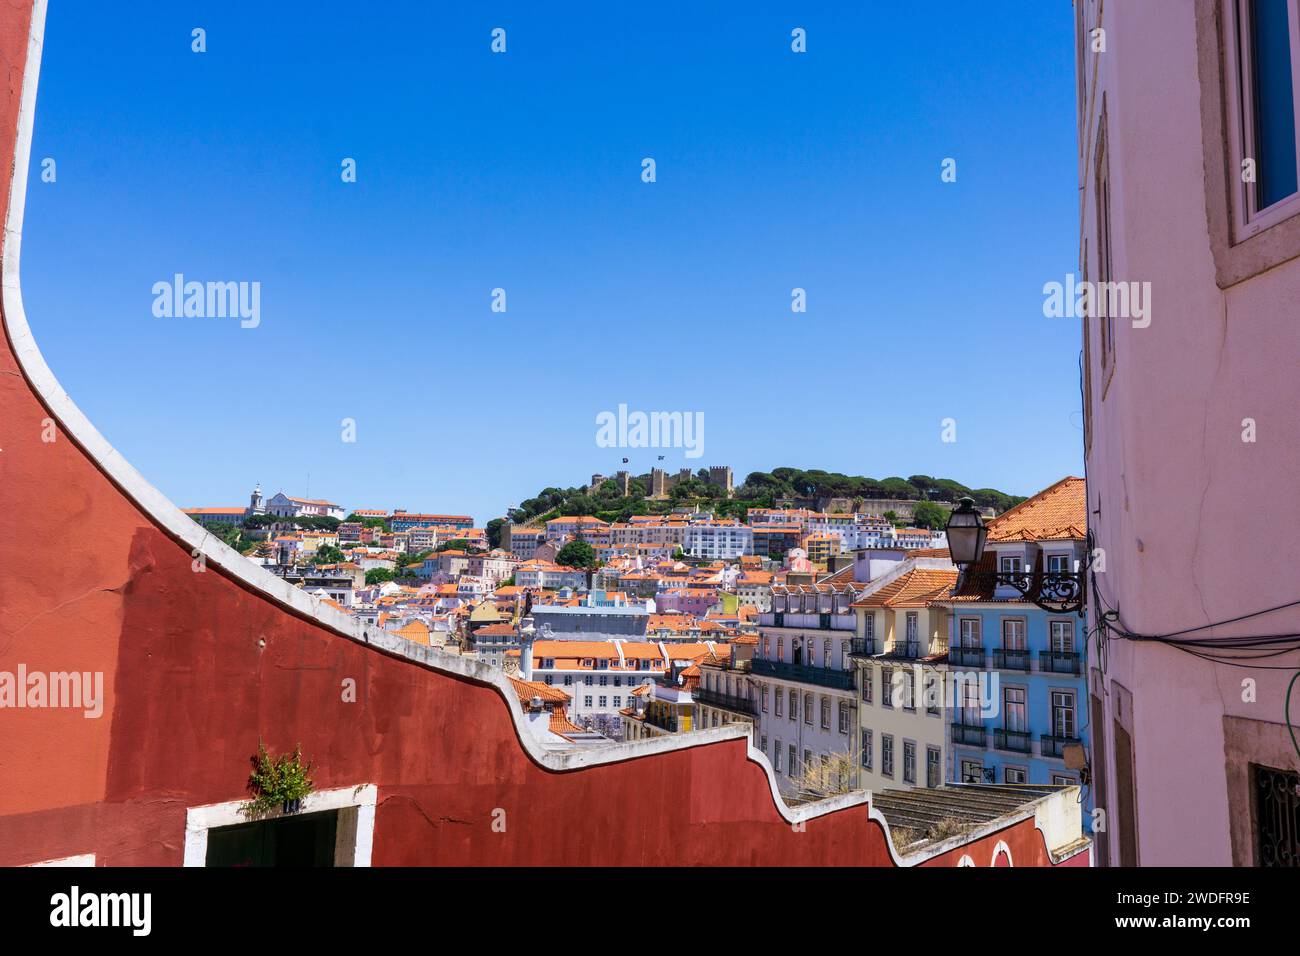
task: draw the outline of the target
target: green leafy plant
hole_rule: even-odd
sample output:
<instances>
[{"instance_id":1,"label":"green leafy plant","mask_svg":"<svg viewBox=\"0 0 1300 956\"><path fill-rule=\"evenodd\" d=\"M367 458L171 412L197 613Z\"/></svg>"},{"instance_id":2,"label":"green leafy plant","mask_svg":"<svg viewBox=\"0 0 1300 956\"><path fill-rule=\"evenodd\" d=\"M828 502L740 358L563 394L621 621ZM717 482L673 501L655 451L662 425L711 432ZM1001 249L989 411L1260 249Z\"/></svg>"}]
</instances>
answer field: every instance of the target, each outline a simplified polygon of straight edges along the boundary
<instances>
[{"instance_id":1,"label":"green leafy plant","mask_svg":"<svg viewBox=\"0 0 1300 956\"><path fill-rule=\"evenodd\" d=\"M251 759L253 770L249 777L248 787L254 798L242 808L247 816L258 816L276 808L299 801L313 791L313 783L309 775L312 768L310 763L303 764L300 744L292 754L283 754L274 759L259 739L259 750L257 755Z\"/></svg>"}]
</instances>

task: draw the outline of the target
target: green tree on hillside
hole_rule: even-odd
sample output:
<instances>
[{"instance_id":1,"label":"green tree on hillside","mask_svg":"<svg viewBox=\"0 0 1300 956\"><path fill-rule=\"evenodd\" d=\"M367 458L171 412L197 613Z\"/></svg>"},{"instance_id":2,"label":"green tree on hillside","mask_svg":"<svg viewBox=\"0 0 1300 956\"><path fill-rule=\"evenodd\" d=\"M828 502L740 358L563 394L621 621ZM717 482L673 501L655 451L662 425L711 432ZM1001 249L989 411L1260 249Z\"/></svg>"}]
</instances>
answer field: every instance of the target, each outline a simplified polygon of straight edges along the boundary
<instances>
[{"instance_id":1,"label":"green tree on hillside","mask_svg":"<svg viewBox=\"0 0 1300 956\"><path fill-rule=\"evenodd\" d=\"M561 548L556 557L556 563L566 567L588 570L595 568L597 564L596 554L591 545L585 541L575 540L567 543Z\"/></svg>"},{"instance_id":2,"label":"green tree on hillside","mask_svg":"<svg viewBox=\"0 0 1300 956\"><path fill-rule=\"evenodd\" d=\"M927 528L934 530L938 530L946 527L949 511L929 501L918 501L913 508L913 524L918 527Z\"/></svg>"}]
</instances>

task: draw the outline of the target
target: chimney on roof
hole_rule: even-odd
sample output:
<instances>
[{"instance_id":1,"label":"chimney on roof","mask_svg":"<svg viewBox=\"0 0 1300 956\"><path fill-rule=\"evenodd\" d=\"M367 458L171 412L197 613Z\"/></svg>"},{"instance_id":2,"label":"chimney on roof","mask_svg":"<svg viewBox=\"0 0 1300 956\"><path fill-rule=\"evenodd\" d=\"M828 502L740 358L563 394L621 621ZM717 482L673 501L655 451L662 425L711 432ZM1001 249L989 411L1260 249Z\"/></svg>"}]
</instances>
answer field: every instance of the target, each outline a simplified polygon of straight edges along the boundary
<instances>
[{"instance_id":1,"label":"chimney on roof","mask_svg":"<svg viewBox=\"0 0 1300 956\"><path fill-rule=\"evenodd\" d=\"M530 706L530 710L537 713L543 709L543 703L542 698L538 695L534 695L531 699Z\"/></svg>"}]
</instances>

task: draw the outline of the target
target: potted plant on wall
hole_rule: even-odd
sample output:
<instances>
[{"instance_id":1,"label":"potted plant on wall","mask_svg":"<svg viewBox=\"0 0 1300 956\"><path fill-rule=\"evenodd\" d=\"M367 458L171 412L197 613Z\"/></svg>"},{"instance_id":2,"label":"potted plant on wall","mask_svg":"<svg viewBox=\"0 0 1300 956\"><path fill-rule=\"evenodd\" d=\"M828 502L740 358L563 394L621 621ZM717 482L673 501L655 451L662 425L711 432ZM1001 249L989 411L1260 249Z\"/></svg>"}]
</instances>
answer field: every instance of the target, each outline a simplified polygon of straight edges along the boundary
<instances>
[{"instance_id":1,"label":"potted plant on wall","mask_svg":"<svg viewBox=\"0 0 1300 956\"><path fill-rule=\"evenodd\" d=\"M252 817L262 816L278 807L286 814L297 813L301 808L303 799L313 791L313 783L309 776L312 764L303 762L300 745L290 754L282 754L277 758L273 758L259 739L259 753L252 758L253 770L249 777L248 787L254 798L244 807L245 815Z\"/></svg>"}]
</instances>

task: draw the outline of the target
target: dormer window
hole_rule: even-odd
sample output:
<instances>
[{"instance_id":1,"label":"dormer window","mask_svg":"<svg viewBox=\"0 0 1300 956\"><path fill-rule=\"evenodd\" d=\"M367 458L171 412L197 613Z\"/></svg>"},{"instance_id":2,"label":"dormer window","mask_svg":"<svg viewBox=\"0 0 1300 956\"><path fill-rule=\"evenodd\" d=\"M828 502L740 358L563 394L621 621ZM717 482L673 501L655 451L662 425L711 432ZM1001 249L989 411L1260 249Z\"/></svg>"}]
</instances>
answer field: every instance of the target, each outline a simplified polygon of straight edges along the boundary
<instances>
[{"instance_id":1,"label":"dormer window","mask_svg":"<svg viewBox=\"0 0 1300 956\"><path fill-rule=\"evenodd\" d=\"M1052 554L1047 556L1047 569L1049 573L1064 573L1070 571L1070 555L1066 554Z\"/></svg>"},{"instance_id":2,"label":"dormer window","mask_svg":"<svg viewBox=\"0 0 1300 956\"><path fill-rule=\"evenodd\" d=\"M999 560L999 565L1001 573L1019 573L1022 569L1022 558L1017 555L1002 555Z\"/></svg>"}]
</instances>

